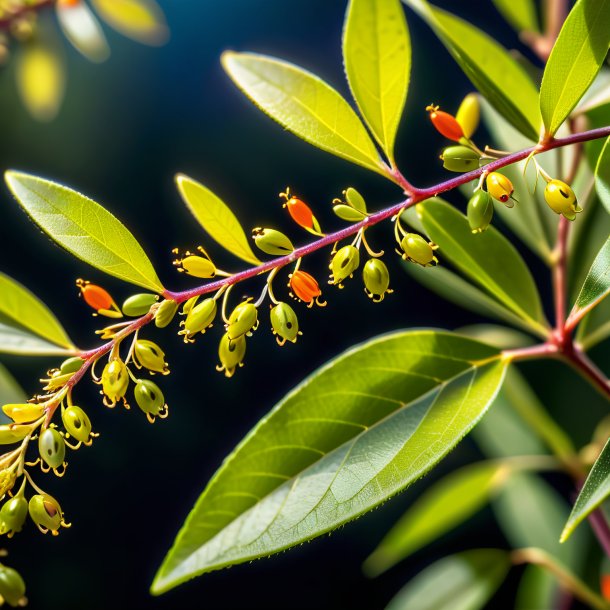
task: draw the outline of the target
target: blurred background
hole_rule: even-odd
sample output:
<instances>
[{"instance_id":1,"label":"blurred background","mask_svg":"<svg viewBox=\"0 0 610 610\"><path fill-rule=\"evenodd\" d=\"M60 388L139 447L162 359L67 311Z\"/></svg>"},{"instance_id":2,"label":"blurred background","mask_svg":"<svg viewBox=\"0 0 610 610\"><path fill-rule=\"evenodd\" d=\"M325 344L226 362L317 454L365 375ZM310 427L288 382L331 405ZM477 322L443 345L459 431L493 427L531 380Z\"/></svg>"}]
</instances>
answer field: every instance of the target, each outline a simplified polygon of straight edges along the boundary
<instances>
[{"instance_id":1,"label":"blurred background","mask_svg":"<svg viewBox=\"0 0 610 610\"><path fill-rule=\"evenodd\" d=\"M430 482L457 466L481 457L474 445L467 439L429 476L386 505L331 535L274 557L203 576L157 599L147 594L151 579L195 500L220 463L247 431L292 387L320 365L353 344L385 332L407 327L455 328L481 319L442 301L403 274L397 257L388 257L395 293L374 306L355 279L342 292L326 286L327 309L298 310L304 334L296 344L278 348L264 321L248 347L246 365L230 381L215 371L219 324L193 345L184 346L173 327L143 333L165 348L173 373L160 381L170 407L170 418L150 426L138 410L105 409L92 383L79 385L76 402L87 408L100 439L72 455L65 479L39 475L37 481L61 502L72 527L56 538L41 535L30 525L8 544L10 564L24 574L32 608L151 608L267 608L381 608L408 579L439 556L474 546L507 546L488 509L440 543L434 544L374 581L362 575L361 564L387 530ZM237 271L241 263L224 255L202 232L182 204L172 182L174 174L181 171L208 185L231 205L246 227L271 225L287 232L299 244L309 237L290 222L276 195L288 185L312 206L324 229L342 226L332 214L330 201L349 185L359 188L372 210L400 199L401 192L381 178L313 148L285 131L251 105L223 73L218 59L224 49L251 50L278 56L314 71L347 96L340 53L340 40L346 2L338 0L286 0L161 1L171 32L171 41L160 49L139 45L106 29L113 55L102 65L90 64L65 44L69 76L65 101L57 120L47 124L34 122L19 103L13 82L14 62L0 72L0 167L30 172L65 183L103 204L129 227L145 247L166 286L177 290L197 283L172 271L170 249L203 244L221 265ZM3 185L0 197L0 269L32 289L54 310L79 346L94 347L96 323L78 296L74 281L79 276L105 285L120 303L132 290L73 259L32 226ZM422 187L447 177L437 158L444 142L428 123L424 107L433 101L452 113L471 86L430 31L413 13L408 14L414 52L411 86L397 148L398 163L408 178ZM607 406L566 368L532 365L522 367L547 406L582 445ZM436 3L456 11L511 47L519 42L489 2L445 2ZM57 360L1 358L30 394L38 391L38 379ZM373 245L393 250L390 224L370 232ZM326 254L307 261L306 268L321 278L327 275ZM548 301L549 280L539 261L527 254ZM510 603L512 580L499 591L497 607ZM607 365L608 355L602 348L592 355ZM255 281L242 288L254 295L259 288Z\"/></svg>"}]
</instances>

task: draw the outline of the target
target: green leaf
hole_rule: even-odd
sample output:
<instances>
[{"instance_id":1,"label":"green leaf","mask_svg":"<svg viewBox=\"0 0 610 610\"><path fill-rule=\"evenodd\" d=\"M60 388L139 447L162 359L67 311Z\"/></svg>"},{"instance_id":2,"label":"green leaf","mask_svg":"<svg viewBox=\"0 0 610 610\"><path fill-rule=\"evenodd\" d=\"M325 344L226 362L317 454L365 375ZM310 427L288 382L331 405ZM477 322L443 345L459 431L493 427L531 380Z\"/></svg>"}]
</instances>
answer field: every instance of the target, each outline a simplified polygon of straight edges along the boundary
<instances>
[{"instance_id":1,"label":"green leaf","mask_svg":"<svg viewBox=\"0 0 610 610\"><path fill-rule=\"evenodd\" d=\"M374 171L385 175L384 165L362 122L341 95L318 77L292 64L267 56L249 53L225 52L222 57L223 67L239 88L262 110L294 134L317 147Z\"/></svg>"},{"instance_id":2,"label":"green leaf","mask_svg":"<svg viewBox=\"0 0 610 610\"><path fill-rule=\"evenodd\" d=\"M450 205L438 199L418 204L417 212L428 235L439 247L438 253L442 260L448 260L474 282L479 284L509 309L524 320L543 331L548 325L543 313L539 295L534 281L529 270L520 255L510 242L493 227L480 234L473 234L466 217Z\"/></svg>"},{"instance_id":3,"label":"green leaf","mask_svg":"<svg viewBox=\"0 0 610 610\"><path fill-rule=\"evenodd\" d=\"M474 464L461 468L446 476L422 493L414 503L386 535L371 555L366 560L363 567L366 574L374 577L386 571L413 553L440 537L468 519L486 505L494 491L503 483L510 471L510 466L494 461L487 461Z\"/></svg>"},{"instance_id":4,"label":"green leaf","mask_svg":"<svg viewBox=\"0 0 610 610\"><path fill-rule=\"evenodd\" d=\"M533 141L539 140L540 117L538 107L538 92L537 88L527 73L509 53L506 49L482 31L471 24L449 13L434 7L425 0L404 0L404 2L419 14L433 30L477 89L503 117L522 133Z\"/></svg>"},{"instance_id":5,"label":"green leaf","mask_svg":"<svg viewBox=\"0 0 610 610\"><path fill-rule=\"evenodd\" d=\"M156 292L162 292L164 289L150 261L134 237L121 222L101 206L83 195L65 186L31 175L14 171L7 171L4 176L8 186L18 202L35 223L57 243L78 258L104 272L125 281Z\"/></svg>"},{"instance_id":6,"label":"green leaf","mask_svg":"<svg viewBox=\"0 0 610 610\"><path fill-rule=\"evenodd\" d=\"M512 26L517 31L539 32L539 28L538 19L536 11L536 7L533 0L492 0L497 9Z\"/></svg>"},{"instance_id":7,"label":"green leaf","mask_svg":"<svg viewBox=\"0 0 610 610\"><path fill-rule=\"evenodd\" d=\"M154 0L92 0L92 4L106 23L125 36L144 44L155 46L164 44L169 39L169 33L163 12Z\"/></svg>"},{"instance_id":8,"label":"green leaf","mask_svg":"<svg viewBox=\"0 0 610 610\"><path fill-rule=\"evenodd\" d=\"M557 215L551 211L544 199L544 190L540 184L534 193L535 178L529 173L524 177L524 161L503 168L502 173L513 182L518 203L511 210L501 205L495 205L495 211L512 231L517 236L535 253L549 265L552 261L553 246L557 230ZM493 147L503 150L518 150L531 146L531 142L516 130L483 98L479 97L482 121L490 134ZM552 175L560 175L560 165L570 166L573 153L568 146L560 150L555 150L539 155L535 158L545 171ZM462 192L468 197L472 196L472 188L463 187ZM534 164L530 163L533 169Z\"/></svg>"},{"instance_id":9,"label":"green leaf","mask_svg":"<svg viewBox=\"0 0 610 610\"><path fill-rule=\"evenodd\" d=\"M596 257L586 278L572 310L570 317L577 315L581 315L599 305L602 300L610 294L610 235Z\"/></svg>"},{"instance_id":10,"label":"green leaf","mask_svg":"<svg viewBox=\"0 0 610 610\"><path fill-rule=\"evenodd\" d=\"M558 588L555 577L538 566L534 565L528 565L524 571L519 584L515 601L515 610L527 610L549 608L553 608L557 606Z\"/></svg>"},{"instance_id":11,"label":"green leaf","mask_svg":"<svg viewBox=\"0 0 610 610\"><path fill-rule=\"evenodd\" d=\"M473 549L446 557L432 564L410 581L389 603L386 610L475 610L483 609L504 580L511 566L509 554L505 550L493 549Z\"/></svg>"},{"instance_id":12,"label":"green leaf","mask_svg":"<svg viewBox=\"0 0 610 610\"><path fill-rule=\"evenodd\" d=\"M530 346L535 343L532 337L514 329L503 326L492 324L485 324L481 323L461 327L455 330L459 334L464 335L502 350L507 350Z\"/></svg>"},{"instance_id":13,"label":"green leaf","mask_svg":"<svg viewBox=\"0 0 610 610\"><path fill-rule=\"evenodd\" d=\"M19 384L5 367L0 363L0 405L10 404L25 403L29 398ZM7 418L3 417L2 423L5 423Z\"/></svg>"},{"instance_id":14,"label":"green leaf","mask_svg":"<svg viewBox=\"0 0 610 610\"><path fill-rule=\"evenodd\" d=\"M564 544L560 544L559 538L569 513L568 503L548 484L538 476L527 473L515 473L503 486L498 494L491 502L498 521L513 548L536 546L543 549L576 572L581 573L586 555L588 533L584 530Z\"/></svg>"},{"instance_id":15,"label":"green leaf","mask_svg":"<svg viewBox=\"0 0 610 610\"><path fill-rule=\"evenodd\" d=\"M400 0L351 0L346 17L343 42L343 55L348 81L355 100L371 131L392 163L394 158L394 142L407 95L411 64L411 44L403 9Z\"/></svg>"},{"instance_id":16,"label":"green leaf","mask_svg":"<svg viewBox=\"0 0 610 610\"><path fill-rule=\"evenodd\" d=\"M57 319L44 303L22 285L6 275L0 272L0 315L13 326L20 326L45 339L51 343L69 350L73 349L74 345Z\"/></svg>"},{"instance_id":17,"label":"green leaf","mask_svg":"<svg viewBox=\"0 0 610 610\"><path fill-rule=\"evenodd\" d=\"M0 353L4 353L27 356L68 355L74 355L75 351L60 347L16 326L4 324L0 318Z\"/></svg>"},{"instance_id":18,"label":"green leaf","mask_svg":"<svg viewBox=\"0 0 610 610\"><path fill-rule=\"evenodd\" d=\"M553 136L593 82L604 61L610 45L610 0L578 0L565 21L546 65L540 90L540 109L547 136Z\"/></svg>"},{"instance_id":19,"label":"green leaf","mask_svg":"<svg viewBox=\"0 0 610 610\"><path fill-rule=\"evenodd\" d=\"M583 486L577 498L561 535L561 542L565 542L572 534L578 525L590 514L602 504L610 495L610 441L608 441L591 469Z\"/></svg>"},{"instance_id":20,"label":"green leaf","mask_svg":"<svg viewBox=\"0 0 610 610\"><path fill-rule=\"evenodd\" d=\"M285 397L243 440L210 482L185 523L152 584L152 593L159 594L199 574L278 552L329 531L375 507L422 476L447 454L484 414L500 388L507 364L495 349L450 333L435 331L407 331L381 337L354 348L321 368Z\"/></svg>"},{"instance_id":21,"label":"green leaf","mask_svg":"<svg viewBox=\"0 0 610 610\"><path fill-rule=\"evenodd\" d=\"M210 190L196 181L182 174L178 174L175 179L177 187L184 202L204 230L218 243L232 254L249 263L256 265L261 263L252 250L247 237L240 223L227 204Z\"/></svg>"},{"instance_id":22,"label":"green leaf","mask_svg":"<svg viewBox=\"0 0 610 610\"><path fill-rule=\"evenodd\" d=\"M610 212L610 137L606 139L606 140L599 156L595 170L595 182L598 195L609 214Z\"/></svg>"}]
</instances>

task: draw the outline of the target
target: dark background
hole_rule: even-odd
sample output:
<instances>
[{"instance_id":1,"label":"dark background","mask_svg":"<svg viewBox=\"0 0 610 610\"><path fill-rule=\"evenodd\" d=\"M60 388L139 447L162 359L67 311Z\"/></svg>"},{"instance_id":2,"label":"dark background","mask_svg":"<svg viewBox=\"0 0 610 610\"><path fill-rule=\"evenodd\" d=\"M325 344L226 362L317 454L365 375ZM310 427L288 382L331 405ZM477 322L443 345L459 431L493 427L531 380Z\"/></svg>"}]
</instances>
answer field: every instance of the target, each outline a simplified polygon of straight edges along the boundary
<instances>
[{"instance_id":1,"label":"dark background","mask_svg":"<svg viewBox=\"0 0 610 610\"><path fill-rule=\"evenodd\" d=\"M466 440L431 476L388 504L333 534L275 557L203 576L159 598L149 597L148 586L183 519L220 462L251 427L299 380L346 347L384 332L410 326L456 327L479 320L421 288L403 274L397 259L389 257L395 293L378 306L370 303L355 280L343 292L326 287L327 309L299 310L304 337L280 350L264 323L249 344L246 365L229 381L215 371L219 324L193 346L183 346L173 328L143 333L166 349L173 373L160 381L170 405L170 419L149 426L140 411L105 410L91 382L81 383L76 395L102 437L73 456L65 479L38 476L36 481L61 501L72 527L56 538L41 536L31 525L9 543L9 563L25 574L32 608L187 608L381 608L407 579L440 555L473 546L506 545L487 509L472 522L376 580L365 579L359 566L381 537L430 480L478 456L475 446ZM276 226L303 244L308 236L295 230L276 196L288 184L311 204L324 227L342 226L330 211L330 201L349 185L357 186L373 209L398 200L401 192L378 177L305 144L260 113L235 88L218 64L224 49L251 50L283 57L314 71L347 95L339 49L345 2L337 0L188 0L163 2L173 37L165 48L147 48L108 32L113 53L108 63L93 66L68 47L69 78L66 99L57 121L41 125L30 119L16 98L11 65L0 74L0 167L28 171L63 182L91 196L118 216L139 237L167 287L182 289L197 283L172 272L170 251L173 246L190 247L203 242L217 259L234 271L240 267L207 239L182 205L173 184L174 173L183 172L207 184L233 206L245 226ZM33 289L57 313L79 346L94 346L96 323L77 296L74 279L81 276L109 287L119 302L130 294L130 288L83 265L52 244L27 219L2 186L0 232L2 270ZM436 158L444 142L430 127L423 108L433 100L452 112L471 88L451 58L415 15L408 13L414 51L411 85L396 154L403 172L418 185L428 185L446 176ZM560 422L568 422L577 442L584 443L605 408L593 392L562 367L534 365L522 367ZM442 2L513 47L518 40L488 2ZM30 394L38 390L36 379L57 360L2 358ZM391 228L388 224L373 232L373 243L392 250ZM326 276L326 258L312 257L307 269ZM538 263L529 257L547 300L549 283ZM496 599L510 600L512 580ZM576 422L570 412L586 404ZM244 290L259 290L252 282Z\"/></svg>"}]
</instances>

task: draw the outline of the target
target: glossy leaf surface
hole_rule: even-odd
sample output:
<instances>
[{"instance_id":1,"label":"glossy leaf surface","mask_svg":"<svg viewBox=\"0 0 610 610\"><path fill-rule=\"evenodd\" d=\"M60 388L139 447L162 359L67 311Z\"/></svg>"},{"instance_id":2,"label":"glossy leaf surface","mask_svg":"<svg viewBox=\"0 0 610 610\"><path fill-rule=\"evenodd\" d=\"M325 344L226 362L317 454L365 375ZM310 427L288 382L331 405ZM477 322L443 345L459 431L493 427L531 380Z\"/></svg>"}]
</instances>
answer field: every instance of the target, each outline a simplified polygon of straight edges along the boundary
<instances>
[{"instance_id":1,"label":"glossy leaf surface","mask_svg":"<svg viewBox=\"0 0 610 610\"><path fill-rule=\"evenodd\" d=\"M492 0L498 10L513 27L516 31L522 31L539 32L538 20L534 0Z\"/></svg>"},{"instance_id":2,"label":"glossy leaf surface","mask_svg":"<svg viewBox=\"0 0 610 610\"><path fill-rule=\"evenodd\" d=\"M341 95L318 77L290 63L267 56L248 53L224 52L222 59L224 68L237 85L257 106L287 129L304 140L326 151L377 172L383 173L382 162L377 151L362 122Z\"/></svg>"},{"instance_id":3,"label":"glossy leaf surface","mask_svg":"<svg viewBox=\"0 0 610 610\"><path fill-rule=\"evenodd\" d=\"M76 257L104 272L127 282L158 292L164 290L149 259L135 238L121 222L104 208L87 197L63 185L27 174L9 170L5 175L6 182L14 196L33 221L56 242Z\"/></svg>"},{"instance_id":4,"label":"glossy leaf surface","mask_svg":"<svg viewBox=\"0 0 610 610\"><path fill-rule=\"evenodd\" d=\"M273 409L238 446L211 481L191 513L159 571L152 586L153 593L161 593L201 573L278 552L333 529L371 509L427 472L470 430L491 404L502 382L506 364L495 349L449 333L430 331L412 331L387 335L351 349L310 376Z\"/></svg>"}]
</instances>

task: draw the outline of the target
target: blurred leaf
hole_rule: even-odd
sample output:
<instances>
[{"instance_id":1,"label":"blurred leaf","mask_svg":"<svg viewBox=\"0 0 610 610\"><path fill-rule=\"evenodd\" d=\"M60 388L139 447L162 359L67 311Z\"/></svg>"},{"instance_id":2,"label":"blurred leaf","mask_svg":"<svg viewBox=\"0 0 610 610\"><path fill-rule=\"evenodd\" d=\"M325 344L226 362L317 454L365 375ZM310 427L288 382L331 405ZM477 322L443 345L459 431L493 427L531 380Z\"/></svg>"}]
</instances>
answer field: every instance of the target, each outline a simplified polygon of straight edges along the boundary
<instances>
[{"instance_id":1,"label":"blurred leaf","mask_svg":"<svg viewBox=\"0 0 610 610\"><path fill-rule=\"evenodd\" d=\"M501 320L544 337L546 333L541 330L538 325L533 325L523 320L493 298L455 273L442 266L426 268L407 262L402 265L406 272L422 285L445 299L473 312L492 318Z\"/></svg>"},{"instance_id":2,"label":"blurred leaf","mask_svg":"<svg viewBox=\"0 0 610 610\"><path fill-rule=\"evenodd\" d=\"M158 594L204 572L275 553L329 531L375 507L425 474L455 446L487 410L501 385L506 365L494 348L446 332L410 331L383 336L354 348L322 367L286 396L243 440L210 482L185 523L153 583L151 592Z\"/></svg>"},{"instance_id":3,"label":"blurred leaf","mask_svg":"<svg viewBox=\"0 0 610 610\"><path fill-rule=\"evenodd\" d=\"M572 510L561 535L561 542L565 541L571 536L575 529L585 518L602 504L610 495L610 441L608 441L591 469L583 486L573 506Z\"/></svg>"},{"instance_id":4,"label":"blurred leaf","mask_svg":"<svg viewBox=\"0 0 610 610\"><path fill-rule=\"evenodd\" d=\"M81 1L75 4L56 3L56 11L59 23L65 35L73 46L82 54L93 62L103 62L109 57L110 53L106 38L98 21L86 3Z\"/></svg>"},{"instance_id":5,"label":"blurred leaf","mask_svg":"<svg viewBox=\"0 0 610 610\"><path fill-rule=\"evenodd\" d=\"M409 82L411 62L411 44L403 9L400 0L351 0L346 18L343 42L343 53L346 72L349 84L360 111L377 140L392 163L394 158L394 141L405 103Z\"/></svg>"},{"instance_id":6,"label":"blurred leaf","mask_svg":"<svg viewBox=\"0 0 610 610\"><path fill-rule=\"evenodd\" d=\"M120 33L132 39L145 44L156 46L164 44L169 39L169 33L163 12L154 0L92 0L92 4L105 22Z\"/></svg>"},{"instance_id":7,"label":"blurred leaf","mask_svg":"<svg viewBox=\"0 0 610 610\"><path fill-rule=\"evenodd\" d=\"M383 163L362 122L341 95L318 77L292 64L270 57L248 53L225 52L222 57L223 66L238 87L262 110L288 130L309 143L331 153L384 175Z\"/></svg>"},{"instance_id":8,"label":"blurred leaf","mask_svg":"<svg viewBox=\"0 0 610 610\"><path fill-rule=\"evenodd\" d=\"M150 261L135 238L120 221L101 206L83 195L65 186L24 173L13 171L6 171L4 176L8 186L19 203L34 222L56 242L76 257L104 272L127 282L161 293L163 288Z\"/></svg>"},{"instance_id":9,"label":"blurred leaf","mask_svg":"<svg viewBox=\"0 0 610 610\"><path fill-rule=\"evenodd\" d=\"M547 135L553 136L592 83L605 60L610 44L610 0L578 0L565 21L546 65L540 90L540 109Z\"/></svg>"},{"instance_id":10,"label":"blurred leaf","mask_svg":"<svg viewBox=\"0 0 610 610\"><path fill-rule=\"evenodd\" d=\"M610 236L609 236L596 257L586 278L572 310L570 317L577 315L581 315L583 311L588 311L599 305L602 300L610 294Z\"/></svg>"},{"instance_id":11,"label":"blurred leaf","mask_svg":"<svg viewBox=\"0 0 610 610\"><path fill-rule=\"evenodd\" d=\"M527 610L551 608L556 608L558 600L558 587L554 576L535 565L528 565L523 572L517 592L515 603L515 610Z\"/></svg>"},{"instance_id":12,"label":"blurred leaf","mask_svg":"<svg viewBox=\"0 0 610 610\"><path fill-rule=\"evenodd\" d=\"M595 169L595 179L597 192L608 213L610 213L610 136L604 144Z\"/></svg>"},{"instance_id":13,"label":"blurred leaf","mask_svg":"<svg viewBox=\"0 0 610 610\"><path fill-rule=\"evenodd\" d=\"M484 608L504 580L511 566L509 552L496 549L473 549L443 558L429 566L403 587L387 606L386 610L477 610Z\"/></svg>"},{"instance_id":14,"label":"blurred leaf","mask_svg":"<svg viewBox=\"0 0 610 610\"><path fill-rule=\"evenodd\" d=\"M74 351L57 346L57 345L12 325L8 325L0 320L0 352L18 355L40 356L55 355L74 355Z\"/></svg>"},{"instance_id":15,"label":"blurred leaf","mask_svg":"<svg viewBox=\"0 0 610 610\"><path fill-rule=\"evenodd\" d=\"M59 112L64 95L66 75L63 58L54 46L35 42L29 42L19 45L16 63L16 70L17 88L23 103L29 112L36 120L45 122L53 120Z\"/></svg>"},{"instance_id":16,"label":"blurred leaf","mask_svg":"<svg viewBox=\"0 0 610 610\"><path fill-rule=\"evenodd\" d=\"M247 237L240 223L229 207L209 189L192 179L179 173L176 177L176 184L184 202L204 230L219 244L234 255L249 263L256 265L261 263L252 250Z\"/></svg>"},{"instance_id":17,"label":"blurred leaf","mask_svg":"<svg viewBox=\"0 0 610 610\"><path fill-rule=\"evenodd\" d=\"M375 577L386 571L410 555L453 529L471 517L487 504L492 494L505 480L510 471L510 465L495 461L489 461L473 464L456 470L443 478L424 491L385 536L363 565L366 574Z\"/></svg>"},{"instance_id":18,"label":"blurred leaf","mask_svg":"<svg viewBox=\"0 0 610 610\"><path fill-rule=\"evenodd\" d=\"M523 173L524 161L502 168L502 173L512 181L518 202L512 210L500 204L495 204L495 211L512 231L535 253L549 264L552 259L553 241L557 231L557 215L552 212L544 200L542 188L537 188L533 194L534 182L529 175L527 181ZM517 131L494 110L485 99L480 98L482 121L492 137L492 147L504 150L518 150L530 146L531 142ZM559 154L564 155L562 165L569 166L571 153L564 149L560 152L555 150L537 156L537 160L543 168L552 175L560 175Z\"/></svg>"},{"instance_id":19,"label":"blurred leaf","mask_svg":"<svg viewBox=\"0 0 610 610\"><path fill-rule=\"evenodd\" d=\"M533 339L528 335L514 329L498 325L490 324L474 324L458 328L454 331L459 334L464 335L502 350L506 350L529 346L534 344Z\"/></svg>"},{"instance_id":20,"label":"blurred leaf","mask_svg":"<svg viewBox=\"0 0 610 610\"><path fill-rule=\"evenodd\" d=\"M497 9L502 15L511 25L517 32L526 31L539 32L539 27L535 4L533 0L492 0Z\"/></svg>"},{"instance_id":21,"label":"blurred leaf","mask_svg":"<svg viewBox=\"0 0 610 610\"><path fill-rule=\"evenodd\" d=\"M527 322L543 331L549 327L544 315L536 286L529 270L514 246L493 227L489 227L483 234L472 234L467 218L450 205L440 200L431 200L417 205L417 212L428 235L439 247L439 253L444 260L448 260L469 278L480 285L507 307Z\"/></svg>"},{"instance_id":22,"label":"blurred leaf","mask_svg":"<svg viewBox=\"0 0 610 610\"><path fill-rule=\"evenodd\" d=\"M0 405L24 403L28 400L28 397L19 384L5 367L0 363ZM7 418L3 417L2 422L4 424Z\"/></svg>"},{"instance_id":23,"label":"blurred leaf","mask_svg":"<svg viewBox=\"0 0 610 610\"><path fill-rule=\"evenodd\" d=\"M517 63L506 49L482 31L471 24L449 13L434 7L425 0L404 0L404 2L419 14L433 30L477 89L502 116L518 130L533 141L538 141L540 122L538 107L538 90L526 71Z\"/></svg>"},{"instance_id":24,"label":"blurred leaf","mask_svg":"<svg viewBox=\"0 0 610 610\"><path fill-rule=\"evenodd\" d=\"M579 531L566 543L560 545L559 538L569 513L569 507L566 501L548 484L538 476L527 473L515 473L504 485L497 496L492 500L492 506L500 525L511 545L515 548L538 546L576 572L581 573L586 558L587 534L585 530Z\"/></svg>"},{"instance_id":25,"label":"blurred leaf","mask_svg":"<svg viewBox=\"0 0 610 610\"><path fill-rule=\"evenodd\" d=\"M599 73L585 94L571 114L572 118L580 114L587 113L599 107L610 103L610 69L602 67Z\"/></svg>"},{"instance_id":26,"label":"blurred leaf","mask_svg":"<svg viewBox=\"0 0 610 610\"><path fill-rule=\"evenodd\" d=\"M32 293L16 281L0 272L0 314L14 326L20 326L34 334L39 336L54 344L67 349L73 349L74 345L57 319L47 306ZM0 342L0 352L3 346Z\"/></svg>"}]
</instances>

